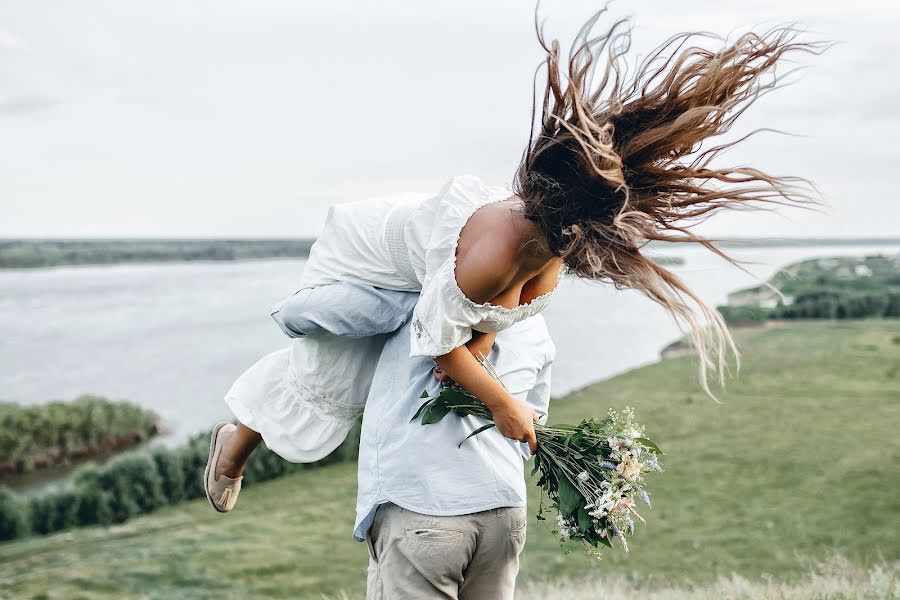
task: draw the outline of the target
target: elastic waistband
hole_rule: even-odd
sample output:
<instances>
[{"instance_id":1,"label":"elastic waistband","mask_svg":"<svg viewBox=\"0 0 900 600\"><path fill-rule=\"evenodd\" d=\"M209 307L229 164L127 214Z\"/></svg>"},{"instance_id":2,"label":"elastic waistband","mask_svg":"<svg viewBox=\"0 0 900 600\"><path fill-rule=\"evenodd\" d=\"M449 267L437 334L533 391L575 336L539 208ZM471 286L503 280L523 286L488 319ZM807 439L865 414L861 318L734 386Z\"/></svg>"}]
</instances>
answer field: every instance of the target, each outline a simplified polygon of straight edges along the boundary
<instances>
[{"instance_id":1,"label":"elastic waistband","mask_svg":"<svg viewBox=\"0 0 900 600\"><path fill-rule=\"evenodd\" d=\"M394 206L386 220L384 235L384 239L390 261L397 272L412 285L416 285L419 281L410 258L405 238L404 230L410 216L419 206L419 202L403 202Z\"/></svg>"}]
</instances>

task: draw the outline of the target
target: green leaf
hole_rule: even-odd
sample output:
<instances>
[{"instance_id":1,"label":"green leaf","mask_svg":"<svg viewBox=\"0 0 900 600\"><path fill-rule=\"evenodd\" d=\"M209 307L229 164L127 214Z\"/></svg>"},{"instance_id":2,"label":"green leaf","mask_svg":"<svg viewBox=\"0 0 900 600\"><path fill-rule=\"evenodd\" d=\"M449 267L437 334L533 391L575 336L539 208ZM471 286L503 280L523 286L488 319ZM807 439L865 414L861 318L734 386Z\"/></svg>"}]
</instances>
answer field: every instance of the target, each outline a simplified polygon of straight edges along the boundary
<instances>
[{"instance_id":1,"label":"green leaf","mask_svg":"<svg viewBox=\"0 0 900 600\"><path fill-rule=\"evenodd\" d=\"M555 424L551 426L553 429L567 431L574 431L578 428L576 425L564 424Z\"/></svg>"},{"instance_id":2,"label":"green leaf","mask_svg":"<svg viewBox=\"0 0 900 600\"><path fill-rule=\"evenodd\" d=\"M446 405L442 403L436 403L429 406L424 412L422 416L422 424L425 425L436 423L443 419L450 411L450 408Z\"/></svg>"},{"instance_id":3,"label":"green leaf","mask_svg":"<svg viewBox=\"0 0 900 600\"><path fill-rule=\"evenodd\" d=\"M462 403L471 402L474 398L473 396L464 391L457 388L446 387L441 390L440 397L443 399L455 403Z\"/></svg>"},{"instance_id":4,"label":"green leaf","mask_svg":"<svg viewBox=\"0 0 900 600\"><path fill-rule=\"evenodd\" d=\"M580 531L584 534L587 534L591 527L593 523L592 519L583 505L580 505L577 510L577 519Z\"/></svg>"},{"instance_id":5,"label":"green leaf","mask_svg":"<svg viewBox=\"0 0 900 600\"><path fill-rule=\"evenodd\" d=\"M422 404L413 416L411 422L417 420L427 406L433 402L433 399L429 399L429 400ZM422 397L427 397L427 391L422 393L426 395Z\"/></svg>"},{"instance_id":6,"label":"green leaf","mask_svg":"<svg viewBox=\"0 0 900 600\"><path fill-rule=\"evenodd\" d=\"M531 477L534 477L538 472L540 468L540 460L538 455L535 455L534 460L534 465L532 470L530 474Z\"/></svg>"},{"instance_id":7,"label":"green leaf","mask_svg":"<svg viewBox=\"0 0 900 600\"><path fill-rule=\"evenodd\" d=\"M636 437L635 441L645 446L652 452L660 455L664 454L655 442L647 438L641 437Z\"/></svg>"},{"instance_id":8,"label":"green leaf","mask_svg":"<svg viewBox=\"0 0 900 600\"><path fill-rule=\"evenodd\" d=\"M497 426L493 423L489 423L481 427L480 427L471 433L460 443L458 447L461 447L464 442L470 438L477 435L482 432Z\"/></svg>"},{"instance_id":9,"label":"green leaf","mask_svg":"<svg viewBox=\"0 0 900 600\"><path fill-rule=\"evenodd\" d=\"M612 548L613 546L610 540L609 539L609 533L607 533L607 535L603 537L596 536L598 537L594 538L597 539L600 543L605 545L608 547Z\"/></svg>"},{"instance_id":10,"label":"green leaf","mask_svg":"<svg viewBox=\"0 0 900 600\"><path fill-rule=\"evenodd\" d=\"M558 491L560 512L565 516L569 516L577 509L579 505L583 503L583 498L581 494L573 484L569 481L568 477L563 474L559 479L559 483Z\"/></svg>"}]
</instances>

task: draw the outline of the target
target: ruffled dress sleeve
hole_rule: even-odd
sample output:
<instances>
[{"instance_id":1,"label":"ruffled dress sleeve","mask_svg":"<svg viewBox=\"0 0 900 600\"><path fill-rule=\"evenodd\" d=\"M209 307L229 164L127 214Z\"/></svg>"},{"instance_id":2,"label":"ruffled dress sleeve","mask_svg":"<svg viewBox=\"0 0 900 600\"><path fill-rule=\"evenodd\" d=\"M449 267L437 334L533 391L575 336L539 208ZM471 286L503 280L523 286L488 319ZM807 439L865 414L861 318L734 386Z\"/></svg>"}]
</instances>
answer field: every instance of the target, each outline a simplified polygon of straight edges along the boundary
<instances>
[{"instance_id":1,"label":"ruffled dress sleeve","mask_svg":"<svg viewBox=\"0 0 900 600\"><path fill-rule=\"evenodd\" d=\"M455 280L455 257L451 255L425 283L418 302L413 311L411 337L411 356L422 356L437 357L445 354L469 341L473 336L472 327L484 319L478 306L464 295Z\"/></svg>"},{"instance_id":2,"label":"ruffled dress sleeve","mask_svg":"<svg viewBox=\"0 0 900 600\"><path fill-rule=\"evenodd\" d=\"M411 329L411 356L440 357L472 339L473 327L481 331L498 331L525 317L527 309L507 310L487 303L479 304L466 297L456 281L456 253L461 231L475 211L490 203L502 201L510 196L511 192L504 188L484 185L476 176L459 176L452 179L433 200L427 201L407 224L408 239L419 240L422 247L421 294L413 312Z\"/></svg>"}]
</instances>

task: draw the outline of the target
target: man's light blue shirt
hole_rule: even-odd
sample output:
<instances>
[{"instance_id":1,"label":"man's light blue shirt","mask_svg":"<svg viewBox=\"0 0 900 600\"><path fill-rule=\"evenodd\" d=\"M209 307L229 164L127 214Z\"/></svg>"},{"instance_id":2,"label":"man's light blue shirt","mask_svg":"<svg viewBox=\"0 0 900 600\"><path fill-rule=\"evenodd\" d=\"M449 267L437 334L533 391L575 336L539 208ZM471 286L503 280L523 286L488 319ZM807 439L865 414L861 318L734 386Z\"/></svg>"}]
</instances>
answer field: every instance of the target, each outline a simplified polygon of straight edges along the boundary
<instances>
[{"instance_id":1,"label":"man's light blue shirt","mask_svg":"<svg viewBox=\"0 0 900 600\"><path fill-rule=\"evenodd\" d=\"M521 507L526 505L524 462L530 455L527 445L503 437L495 428L460 443L485 422L473 417L460 417L451 413L438 423L425 425L411 419L421 404L423 389L433 396L439 393L440 385L432 375L433 360L423 357L410 357L409 327L407 323L389 338L379 361L365 409L359 452L357 512L353 538L363 542L379 505L389 502L418 513L439 516L468 514L501 507ZM539 315L525 320L499 333L489 358L512 395L529 403L545 420L549 406L550 368L556 352L543 318Z\"/></svg>"}]
</instances>

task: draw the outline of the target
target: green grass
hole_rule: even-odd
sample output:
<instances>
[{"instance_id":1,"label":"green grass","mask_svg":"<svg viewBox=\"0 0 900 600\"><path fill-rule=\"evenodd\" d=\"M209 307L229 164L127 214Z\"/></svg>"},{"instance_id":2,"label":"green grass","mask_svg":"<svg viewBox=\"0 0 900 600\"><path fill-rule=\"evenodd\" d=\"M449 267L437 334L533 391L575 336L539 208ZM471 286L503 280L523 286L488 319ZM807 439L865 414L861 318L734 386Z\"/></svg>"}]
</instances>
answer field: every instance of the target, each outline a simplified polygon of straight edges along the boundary
<instances>
[{"instance_id":1,"label":"green grass","mask_svg":"<svg viewBox=\"0 0 900 600\"><path fill-rule=\"evenodd\" d=\"M838 322L796 322L777 328L742 333L738 339L745 356L740 378L732 382L718 405L698 391L692 358L665 361L586 388L554 403L553 420L569 422L630 403L665 452L666 472L652 480L654 509L645 513L649 523L634 537L630 556L609 550L600 564L574 551L565 557L550 534L532 520L521 572L522 581L596 574L653 581L709 583L735 572L754 579L766 574L787 579L803 576L815 564L837 553L864 567L900 559L898 486L900 390L900 321L846 321ZM165 509L110 529L92 528L0 545L0 598L317 598L343 590L355 599L365 587L365 546L350 541L355 495L356 465L346 464L307 471L246 489L234 514L218 516L202 501ZM531 498L532 513L538 505L537 494Z\"/></svg>"}]
</instances>

